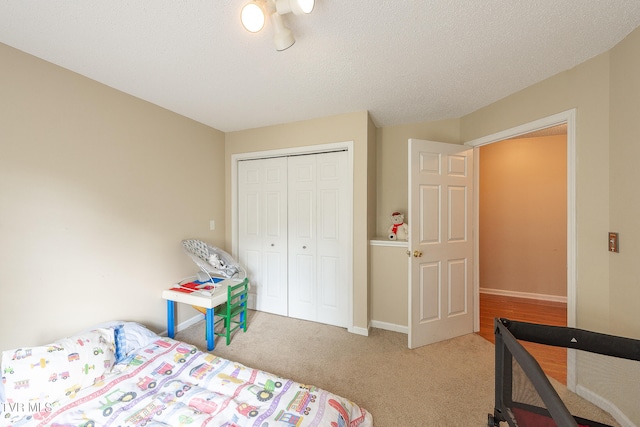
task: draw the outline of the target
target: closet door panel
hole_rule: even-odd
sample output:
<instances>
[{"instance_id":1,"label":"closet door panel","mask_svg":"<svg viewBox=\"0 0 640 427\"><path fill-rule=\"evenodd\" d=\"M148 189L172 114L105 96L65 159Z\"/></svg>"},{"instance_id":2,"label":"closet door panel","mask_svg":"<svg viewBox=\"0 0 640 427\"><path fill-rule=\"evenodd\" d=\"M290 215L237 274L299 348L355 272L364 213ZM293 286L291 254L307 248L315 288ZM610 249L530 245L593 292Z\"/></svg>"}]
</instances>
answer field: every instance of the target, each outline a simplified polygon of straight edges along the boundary
<instances>
[{"instance_id":1,"label":"closet door panel","mask_svg":"<svg viewBox=\"0 0 640 427\"><path fill-rule=\"evenodd\" d=\"M238 166L238 210L242 213L239 217L238 226L239 230L238 251L238 260L244 267L251 282L260 282L260 278L262 270L262 247L261 228L259 211L261 195L260 192L260 169L256 162L241 162ZM252 287L251 293L255 295L255 291Z\"/></svg>"},{"instance_id":2,"label":"closet door panel","mask_svg":"<svg viewBox=\"0 0 640 427\"><path fill-rule=\"evenodd\" d=\"M335 244L339 243L339 224L340 212L339 189L324 189L320 191L319 199L320 197L319 206L320 213L319 234L320 238L324 241L330 242L330 244Z\"/></svg>"},{"instance_id":3,"label":"closet door panel","mask_svg":"<svg viewBox=\"0 0 640 427\"><path fill-rule=\"evenodd\" d=\"M315 191L304 189L294 189L292 192L292 204L295 211L293 214L295 218L295 223L290 227L293 232L292 237L301 241L305 240L308 242L314 238L315 230L315 217L314 212L315 200Z\"/></svg>"},{"instance_id":4,"label":"closet door panel","mask_svg":"<svg viewBox=\"0 0 640 427\"><path fill-rule=\"evenodd\" d=\"M258 211L260 194L257 191L253 190L251 191L247 191L241 204L246 213L244 227L245 237L253 239L260 239L260 224Z\"/></svg>"},{"instance_id":5,"label":"closet door panel","mask_svg":"<svg viewBox=\"0 0 640 427\"><path fill-rule=\"evenodd\" d=\"M316 160L314 155L290 157L288 162L289 182L289 232L289 316L312 321L316 321L316 303L317 299L316 284L316 260L315 239L317 218L316 211L317 207L315 175L316 169Z\"/></svg>"},{"instance_id":6,"label":"closet door panel","mask_svg":"<svg viewBox=\"0 0 640 427\"><path fill-rule=\"evenodd\" d=\"M286 158L273 158L238 162L238 202L239 216L245 220L239 220L239 261L247 268L251 287L251 294L255 295L256 309L280 315L287 315L287 176Z\"/></svg>"},{"instance_id":7,"label":"closet door panel","mask_svg":"<svg viewBox=\"0 0 640 427\"><path fill-rule=\"evenodd\" d=\"M335 257L325 257L327 256L319 258L319 300L318 302L321 307L333 309L338 309L340 305L339 303L341 295L340 290L340 281L338 277L339 265L340 261Z\"/></svg>"},{"instance_id":8,"label":"closet door panel","mask_svg":"<svg viewBox=\"0 0 640 427\"><path fill-rule=\"evenodd\" d=\"M281 283L287 279L281 273L281 255L279 252L266 250L264 253L264 258L262 280L262 298L263 302L274 300L274 306L280 306L281 300L282 299L286 300L286 290L282 289ZM286 311L273 310L272 312L278 314L287 315Z\"/></svg>"},{"instance_id":9,"label":"closet door panel","mask_svg":"<svg viewBox=\"0 0 640 427\"><path fill-rule=\"evenodd\" d=\"M311 255L298 254L294 266L294 276L290 281L290 299L295 302L290 309L290 316L301 318L316 318L312 315L315 311L315 302L316 298L315 285L315 266L316 262L314 257Z\"/></svg>"},{"instance_id":10,"label":"closet door panel","mask_svg":"<svg viewBox=\"0 0 640 427\"><path fill-rule=\"evenodd\" d=\"M342 152L322 154L318 156L317 173L318 206L317 241L318 275L317 282L318 293L317 308L317 321L343 327L347 325L347 268L346 263L347 255L346 251L348 234L347 227L347 221L350 210L348 202L348 197L343 184L347 177L347 152Z\"/></svg>"},{"instance_id":11,"label":"closet door panel","mask_svg":"<svg viewBox=\"0 0 640 427\"><path fill-rule=\"evenodd\" d=\"M287 201L288 197L287 190L287 163L286 158L273 158L259 160L262 164L262 190L263 198L259 214L262 225L262 231L263 272L262 282L257 290L257 309L280 315L288 315L287 300L287 283L288 279L287 264Z\"/></svg>"},{"instance_id":12,"label":"closet door panel","mask_svg":"<svg viewBox=\"0 0 640 427\"><path fill-rule=\"evenodd\" d=\"M254 279L259 280L262 269L263 262L262 261L263 256L261 250L257 250L244 248L240 247L239 260L241 264L245 269L250 280L254 280ZM255 291L252 294L255 299Z\"/></svg>"},{"instance_id":13,"label":"closet door panel","mask_svg":"<svg viewBox=\"0 0 640 427\"><path fill-rule=\"evenodd\" d=\"M289 309L290 316L340 326L346 326L346 259L345 252L347 232L342 228L347 226L346 220L350 212L345 201L346 192L344 186L348 155L344 152L301 156L289 158L289 250L290 254Z\"/></svg>"},{"instance_id":14,"label":"closet door panel","mask_svg":"<svg viewBox=\"0 0 640 427\"><path fill-rule=\"evenodd\" d=\"M320 193L318 235L317 245L318 249L318 290L319 294L318 303L318 320L324 323L340 323L341 313L339 312L342 295L340 291L344 285L344 277L340 277L340 259L339 220L339 191L335 189L323 189Z\"/></svg>"},{"instance_id":15,"label":"closet door panel","mask_svg":"<svg viewBox=\"0 0 640 427\"><path fill-rule=\"evenodd\" d=\"M265 223L264 236L268 239L276 238L277 239L281 238L284 231L281 227L283 225L280 220L281 216L286 214L286 212L282 212L282 205L286 206L286 200L282 200L283 194L279 192L270 191L265 193L264 198L264 207Z\"/></svg>"}]
</instances>

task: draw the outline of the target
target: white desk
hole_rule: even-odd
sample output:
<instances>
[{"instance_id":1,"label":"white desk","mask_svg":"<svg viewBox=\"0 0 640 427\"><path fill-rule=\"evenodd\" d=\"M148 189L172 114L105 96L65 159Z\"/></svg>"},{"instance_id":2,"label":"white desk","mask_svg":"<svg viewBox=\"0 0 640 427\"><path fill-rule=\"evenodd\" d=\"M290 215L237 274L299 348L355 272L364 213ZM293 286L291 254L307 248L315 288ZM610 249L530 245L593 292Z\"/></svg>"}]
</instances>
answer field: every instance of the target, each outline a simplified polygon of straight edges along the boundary
<instances>
[{"instance_id":1,"label":"white desk","mask_svg":"<svg viewBox=\"0 0 640 427\"><path fill-rule=\"evenodd\" d=\"M169 289L163 291L162 297L167 300L167 311L168 335L171 339L175 337L175 304L178 302L204 308L206 309L205 320L206 328L207 350L210 351L214 349L214 308L226 302L227 300L227 289L229 285L236 285L248 280L249 279L225 279L217 283L214 291L206 294L201 291L196 291L189 293L176 290L179 286Z\"/></svg>"}]
</instances>

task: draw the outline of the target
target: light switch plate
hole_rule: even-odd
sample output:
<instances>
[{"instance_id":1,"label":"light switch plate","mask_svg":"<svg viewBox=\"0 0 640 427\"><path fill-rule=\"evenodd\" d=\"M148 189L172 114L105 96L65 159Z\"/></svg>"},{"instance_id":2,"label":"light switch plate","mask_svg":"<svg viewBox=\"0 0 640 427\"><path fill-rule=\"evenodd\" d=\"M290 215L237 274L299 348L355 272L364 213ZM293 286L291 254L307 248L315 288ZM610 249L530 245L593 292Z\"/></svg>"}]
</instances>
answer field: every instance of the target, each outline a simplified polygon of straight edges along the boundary
<instances>
[{"instance_id":1,"label":"light switch plate","mask_svg":"<svg viewBox=\"0 0 640 427\"><path fill-rule=\"evenodd\" d=\"M619 252L619 234L616 232L609 232L608 235L609 239L608 246L610 252L614 252L617 253Z\"/></svg>"}]
</instances>

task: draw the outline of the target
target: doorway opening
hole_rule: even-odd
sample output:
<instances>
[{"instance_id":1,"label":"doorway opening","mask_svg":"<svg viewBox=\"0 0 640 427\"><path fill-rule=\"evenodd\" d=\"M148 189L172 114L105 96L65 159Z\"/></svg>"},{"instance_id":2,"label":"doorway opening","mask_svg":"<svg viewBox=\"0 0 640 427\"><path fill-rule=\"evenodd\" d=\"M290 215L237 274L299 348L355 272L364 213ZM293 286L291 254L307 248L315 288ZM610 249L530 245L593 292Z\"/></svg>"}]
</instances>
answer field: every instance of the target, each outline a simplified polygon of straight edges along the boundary
<instances>
[{"instance_id":1,"label":"doorway opening","mask_svg":"<svg viewBox=\"0 0 640 427\"><path fill-rule=\"evenodd\" d=\"M575 327L576 301L575 295L576 279L576 239L575 176L575 110L571 110L469 142L465 144L474 147L475 175L476 184L480 176L481 153L480 147L498 142L515 139L526 141L531 137L541 137L566 133L566 203L566 257L558 256L566 260L566 296L556 290L546 290L518 291L514 293L504 292L500 297L532 297L527 293L550 295L559 295L555 302L561 305L566 297L566 325L570 327ZM475 241L476 256L475 271L475 290L476 317L475 330L480 332L480 288L491 288L492 284L480 283L481 273L480 260L482 259L480 242L482 238L481 234L476 232ZM570 390L575 390L575 352L569 351L566 357L566 384ZM480 226L480 191L476 192L474 204L476 215L474 229L483 230ZM498 288L505 285L497 284ZM481 189L480 184L475 187ZM498 294L502 292L493 292Z\"/></svg>"},{"instance_id":2,"label":"doorway opening","mask_svg":"<svg viewBox=\"0 0 640 427\"><path fill-rule=\"evenodd\" d=\"M480 335L493 342L493 318L500 317L527 322L566 327L566 215L566 125L558 125L550 128L480 147L479 223L480 249L478 254L480 277ZM566 348L539 346L523 343L541 365L546 374L565 384L566 380Z\"/></svg>"}]
</instances>

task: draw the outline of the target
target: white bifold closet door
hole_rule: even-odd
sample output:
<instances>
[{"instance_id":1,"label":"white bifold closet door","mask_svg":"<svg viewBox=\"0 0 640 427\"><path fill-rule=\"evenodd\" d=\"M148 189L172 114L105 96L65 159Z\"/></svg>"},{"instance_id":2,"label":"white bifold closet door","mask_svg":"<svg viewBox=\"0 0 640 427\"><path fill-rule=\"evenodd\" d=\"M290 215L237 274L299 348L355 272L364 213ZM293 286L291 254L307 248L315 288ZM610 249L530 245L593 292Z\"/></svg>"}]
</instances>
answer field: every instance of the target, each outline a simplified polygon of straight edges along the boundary
<instances>
[{"instance_id":1,"label":"white bifold closet door","mask_svg":"<svg viewBox=\"0 0 640 427\"><path fill-rule=\"evenodd\" d=\"M351 211L348 196L347 180L348 156L345 152L338 152L244 161L239 163L238 197L239 205L239 261L247 268L256 300L256 309L282 315L344 327L347 326L347 252L349 233L348 219ZM282 184L284 174L286 184Z\"/></svg>"},{"instance_id":2,"label":"white bifold closet door","mask_svg":"<svg viewBox=\"0 0 640 427\"><path fill-rule=\"evenodd\" d=\"M336 152L306 156L289 157L288 166L288 228L289 316L343 327L347 326L347 282L346 253L348 232L347 227L347 220L349 213L346 186L347 152Z\"/></svg>"},{"instance_id":3,"label":"white bifold closet door","mask_svg":"<svg viewBox=\"0 0 640 427\"><path fill-rule=\"evenodd\" d=\"M251 285L251 294L255 295L256 309L281 315L288 315L287 282L287 158L278 158L244 161L238 163L238 230L239 234L238 247L239 262L246 268Z\"/></svg>"}]
</instances>

